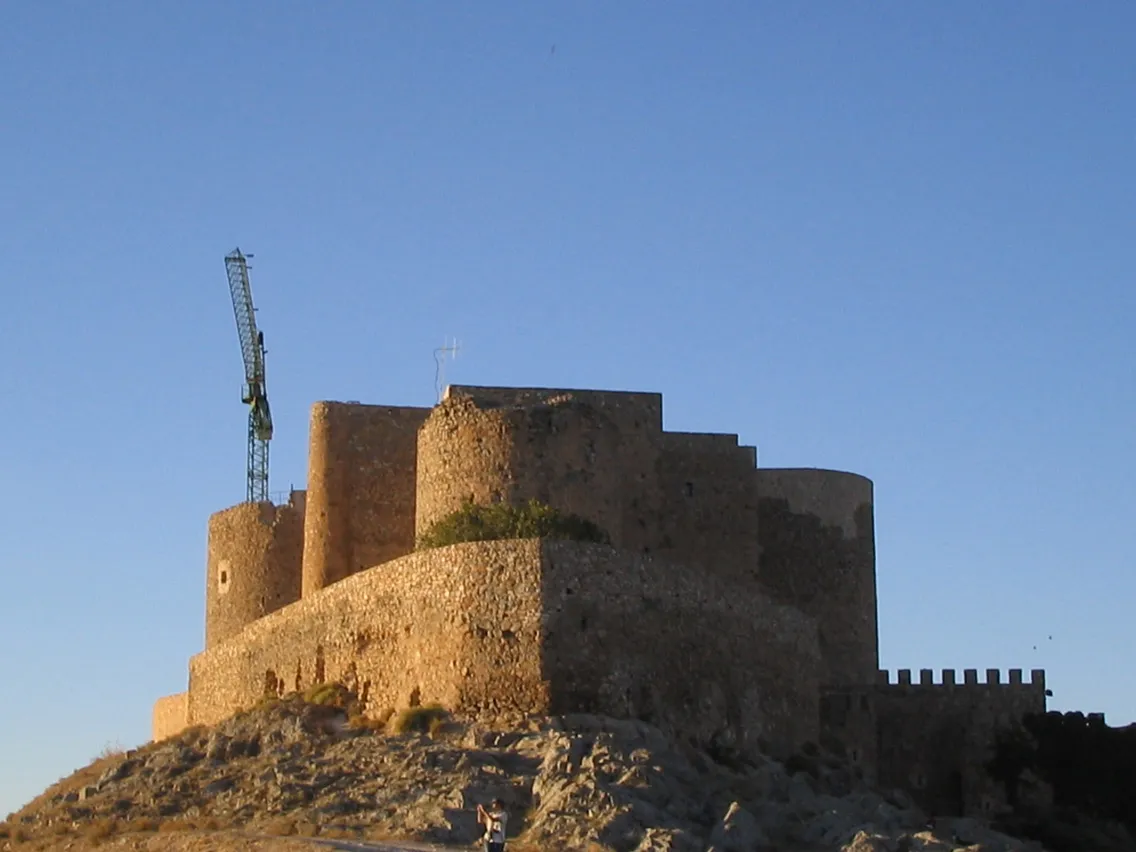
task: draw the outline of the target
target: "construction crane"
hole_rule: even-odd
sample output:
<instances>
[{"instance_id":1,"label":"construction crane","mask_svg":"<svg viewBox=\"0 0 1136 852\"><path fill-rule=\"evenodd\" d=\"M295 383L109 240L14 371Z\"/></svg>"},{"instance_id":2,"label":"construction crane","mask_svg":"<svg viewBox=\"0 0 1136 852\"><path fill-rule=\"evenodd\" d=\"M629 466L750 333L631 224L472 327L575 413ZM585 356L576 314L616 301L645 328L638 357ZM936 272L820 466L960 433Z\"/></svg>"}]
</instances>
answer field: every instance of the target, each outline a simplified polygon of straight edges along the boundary
<instances>
[{"instance_id":1,"label":"construction crane","mask_svg":"<svg viewBox=\"0 0 1136 852\"><path fill-rule=\"evenodd\" d=\"M247 257L237 248L224 257L245 370L245 381L241 400L249 407L248 421L247 502L269 501L268 483L269 473L269 441L274 433L266 390L265 369L265 352L263 334L257 328L248 271Z\"/></svg>"}]
</instances>

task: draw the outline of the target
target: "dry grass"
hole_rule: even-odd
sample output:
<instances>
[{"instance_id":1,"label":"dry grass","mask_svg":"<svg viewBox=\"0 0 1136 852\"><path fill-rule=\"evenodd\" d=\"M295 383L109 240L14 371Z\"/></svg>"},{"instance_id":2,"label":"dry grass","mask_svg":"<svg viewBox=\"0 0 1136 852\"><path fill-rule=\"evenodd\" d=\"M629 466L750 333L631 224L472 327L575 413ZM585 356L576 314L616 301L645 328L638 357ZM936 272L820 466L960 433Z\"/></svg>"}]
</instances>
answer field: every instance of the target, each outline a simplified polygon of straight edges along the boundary
<instances>
[{"instance_id":1,"label":"dry grass","mask_svg":"<svg viewBox=\"0 0 1136 852\"><path fill-rule=\"evenodd\" d=\"M357 712L350 715L348 719L348 725L353 728L364 729L374 732L380 732L386 729L394 713L393 708L388 708L374 717L368 717L361 712Z\"/></svg>"},{"instance_id":2,"label":"dry grass","mask_svg":"<svg viewBox=\"0 0 1136 852\"><path fill-rule=\"evenodd\" d=\"M544 842L538 844L530 841L511 841L507 845L508 852L579 852L578 849ZM586 846L585 852L613 852L612 848L593 841Z\"/></svg>"},{"instance_id":3,"label":"dry grass","mask_svg":"<svg viewBox=\"0 0 1136 852\"><path fill-rule=\"evenodd\" d=\"M83 837L89 840L98 841L107 839L119 833L120 826L117 820L111 819L96 819L84 825L80 828L80 832Z\"/></svg>"},{"instance_id":4,"label":"dry grass","mask_svg":"<svg viewBox=\"0 0 1136 852\"><path fill-rule=\"evenodd\" d=\"M194 825L189 821L185 819L175 818L160 820L157 830L161 833L171 833L189 831L194 830Z\"/></svg>"},{"instance_id":5,"label":"dry grass","mask_svg":"<svg viewBox=\"0 0 1136 852\"><path fill-rule=\"evenodd\" d=\"M359 838L360 832L343 826L326 826L320 832L320 836L332 839L353 840Z\"/></svg>"},{"instance_id":6,"label":"dry grass","mask_svg":"<svg viewBox=\"0 0 1136 852\"><path fill-rule=\"evenodd\" d=\"M296 821L284 818L271 820L262 827L263 834L280 837L285 836L292 836L296 834Z\"/></svg>"},{"instance_id":7,"label":"dry grass","mask_svg":"<svg viewBox=\"0 0 1136 852\"><path fill-rule=\"evenodd\" d=\"M125 823L122 827L122 832L136 833L155 832L159 830L159 821L155 819L145 818L134 818Z\"/></svg>"},{"instance_id":8,"label":"dry grass","mask_svg":"<svg viewBox=\"0 0 1136 852\"><path fill-rule=\"evenodd\" d=\"M4 823L0 825L0 840L8 840L13 845L19 845L29 840L30 836L26 830L21 826L13 825L9 823Z\"/></svg>"},{"instance_id":9,"label":"dry grass","mask_svg":"<svg viewBox=\"0 0 1136 852\"><path fill-rule=\"evenodd\" d=\"M295 826L297 835L301 837L314 837L320 834L320 827L314 823L304 822L297 822Z\"/></svg>"},{"instance_id":10,"label":"dry grass","mask_svg":"<svg viewBox=\"0 0 1136 852\"><path fill-rule=\"evenodd\" d=\"M111 759L117 759L125 756L127 749L118 742L113 743L107 742L103 748L93 759L95 761Z\"/></svg>"}]
</instances>

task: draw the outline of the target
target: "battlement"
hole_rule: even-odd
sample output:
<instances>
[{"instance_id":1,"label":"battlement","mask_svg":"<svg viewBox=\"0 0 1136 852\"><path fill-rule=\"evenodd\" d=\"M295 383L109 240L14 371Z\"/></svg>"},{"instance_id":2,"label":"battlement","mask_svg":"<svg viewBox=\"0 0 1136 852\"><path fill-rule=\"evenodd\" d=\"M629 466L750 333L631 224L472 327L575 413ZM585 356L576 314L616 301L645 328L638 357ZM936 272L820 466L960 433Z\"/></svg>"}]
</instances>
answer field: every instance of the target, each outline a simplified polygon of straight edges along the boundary
<instances>
[{"instance_id":1,"label":"battlement","mask_svg":"<svg viewBox=\"0 0 1136 852\"><path fill-rule=\"evenodd\" d=\"M1045 673L1043 669L1031 669L1029 683L1023 681L1023 669L1009 669L1006 673L1008 678L1003 681L1001 669L986 669L984 682L979 680L979 669L963 669L961 682L955 669L942 669L939 681L934 680L935 669L920 669L918 681L913 681L911 669L900 669L895 672L896 678L893 682L889 670L880 670L877 674L877 686L884 687L894 686L899 687L963 687L982 686L991 687L1002 686L1015 687L1028 686L1041 689L1045 688Z\"/></svg>"}]
</instances>

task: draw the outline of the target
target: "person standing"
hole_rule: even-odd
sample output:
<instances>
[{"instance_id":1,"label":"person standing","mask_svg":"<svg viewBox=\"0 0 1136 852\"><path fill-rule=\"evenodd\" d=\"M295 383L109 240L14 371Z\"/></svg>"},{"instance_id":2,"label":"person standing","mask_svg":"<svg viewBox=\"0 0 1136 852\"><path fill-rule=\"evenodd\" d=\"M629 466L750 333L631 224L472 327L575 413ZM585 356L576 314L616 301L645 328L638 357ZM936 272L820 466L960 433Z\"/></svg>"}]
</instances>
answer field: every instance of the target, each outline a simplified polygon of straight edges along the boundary
<instances>
[{"instance_id":1,"label":"person standing","mask_svg":"<svg viewBox=\"0 0 1136 852\"><path fill-rule=\"evenodd\" d=\"M485 828L484 836L485 852L504 852L508 816L505 810L503 801L498 798L493 800L488 811L478 804L477 809L478 820Z\"/></svg>"}]
</instances>

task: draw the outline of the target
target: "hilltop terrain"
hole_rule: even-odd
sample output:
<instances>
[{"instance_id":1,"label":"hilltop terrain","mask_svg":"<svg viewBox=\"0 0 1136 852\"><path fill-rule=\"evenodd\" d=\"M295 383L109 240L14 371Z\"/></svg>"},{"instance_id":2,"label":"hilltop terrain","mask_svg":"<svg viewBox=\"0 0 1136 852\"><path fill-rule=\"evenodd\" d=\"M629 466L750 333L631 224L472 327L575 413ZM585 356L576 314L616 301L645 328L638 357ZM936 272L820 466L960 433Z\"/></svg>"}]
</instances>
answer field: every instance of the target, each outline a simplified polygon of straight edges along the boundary
<instances>
[{"instance_id":1,"label":"hilltop terrain","mask_svg":"<svg viewBox=\"0 0 1136 852\"><path fill-rule=\"evenodd\" d=\"M55 784L0 826L0 848L86 850L90 848L197 850L295 850L319 848L302 837L370 841L396 838L467 847L478 838L475 804L502 797L511 813L511 851L564 849L623 852L793 850L852 850L856 852L945 851L964 847L973 852L1004 852L1042 848L992 831L971 819L941 820L931 824L904 793L872 791L841 760L813 748L782 763L767 759L746 761L675 742L645 723L582 715L523 719L506 730L492 730L422 707L384 725L348 714L342 694L330 687L313 701L299 695L268 701L213 728L194 728L171 739L100 759Z\"/></svg>"}]
</instances>

